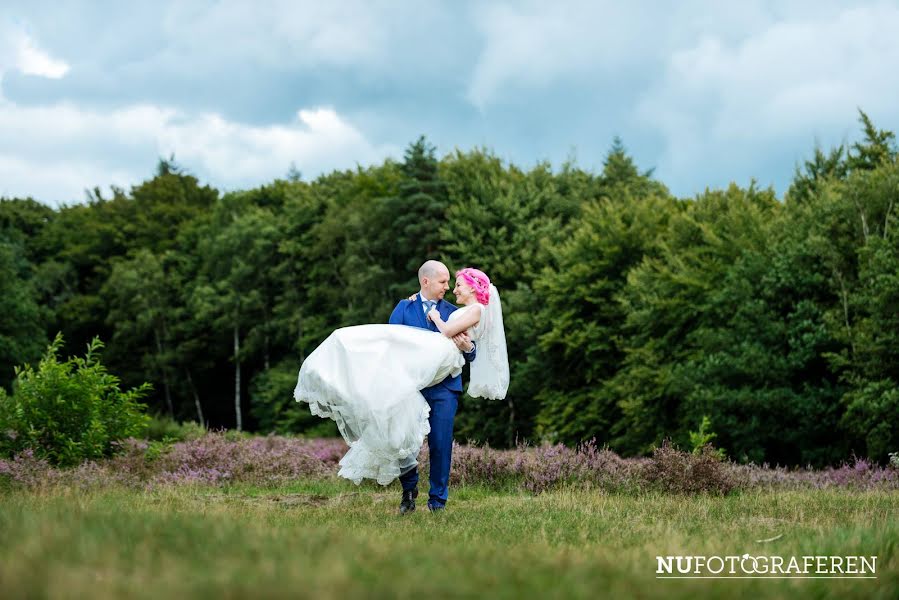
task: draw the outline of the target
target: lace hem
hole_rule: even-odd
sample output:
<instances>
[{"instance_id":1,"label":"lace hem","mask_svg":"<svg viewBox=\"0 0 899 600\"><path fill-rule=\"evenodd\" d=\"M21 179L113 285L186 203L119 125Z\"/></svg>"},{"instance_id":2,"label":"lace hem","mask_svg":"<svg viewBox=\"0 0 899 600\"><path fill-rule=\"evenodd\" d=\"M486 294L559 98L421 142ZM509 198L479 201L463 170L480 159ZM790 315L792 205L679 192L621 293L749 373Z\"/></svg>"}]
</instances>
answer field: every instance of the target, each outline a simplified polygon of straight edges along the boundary
<instances>
[{"instance_id":1,"label":"lace hem","mask_svg":"<svg viewBox=\"0 0 899 600\"><path fill-rule=\"evenodd\" d=\"M368 434L367 427L359 424L343 414L334 399L339 397L328 384L310 373L305 373L300 377L294 392L295 401L308 403L313 415L334 420L349 449L339 462L340 468L337 474L359 485L364 478L372 479L385 486L417 464L417 458L425 437L430 433L429 415L430 407L419 392L415 392L416 398L409 399L420 401L421 409L417 417L417 432L406 438L407 443L399 447L391 446L383 439Z\"/></svg>"},{"instance_id":2,"label":"lace hem","mask_svg":"<svg viewBox=\"0 0 899 600\"><path fill-rule=\"evenodd\" d=\"M403 457L390 459L368 447L362 439L353 445L339 462L340 467L338 475L359 485L363 479L373 479L383 486L387 486L402 474L417 465L417 457L422 444L413 452ZM430 427L426 417L421 440L430 432Z\"/></svg>"},{"instance_id":3,"label":"lace hem","mask_svg":"<svg viewBox=\"0 0 899 600\"><path fill-rule=\"evenodd\" d=\"M490 384L483 384L475 382L470 382L467 392L470 397L477 398L482 398L494 400L499 400L504 399L507 393L508 383Z\"/></svg>"}]
</instances>

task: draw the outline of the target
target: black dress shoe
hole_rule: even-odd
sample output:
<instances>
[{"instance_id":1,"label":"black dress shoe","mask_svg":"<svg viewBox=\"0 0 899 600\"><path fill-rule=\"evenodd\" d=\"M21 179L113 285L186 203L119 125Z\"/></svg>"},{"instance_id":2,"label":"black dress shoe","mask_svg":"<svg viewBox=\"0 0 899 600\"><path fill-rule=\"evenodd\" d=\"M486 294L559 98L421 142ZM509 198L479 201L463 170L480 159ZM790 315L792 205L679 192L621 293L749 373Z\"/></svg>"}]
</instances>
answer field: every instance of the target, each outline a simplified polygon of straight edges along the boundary
<instances>
[{"instance_id":1,"label":"black dress shoe","mask_svg":"<svg viewBox=\"0 0 899 600\"><path fill-rule=\"evenodd\" d=\"M400 514L403 515L413 512L416 508L415 499L418 495L418 489L414 489L412 490L404 490L402 493L402 498L399 509Z\"/></svg>"},{"instance_id":2,"label":"black dress shoe","mask_svg":"<svg viewBox=\"0 0 899 600\"><path fill-rule=\"evenodd\" d=\"M445 506L438 505L432 504L428 504L428 508L431 513L440 513L445 512Z\"/></svg>"}]
</instances>

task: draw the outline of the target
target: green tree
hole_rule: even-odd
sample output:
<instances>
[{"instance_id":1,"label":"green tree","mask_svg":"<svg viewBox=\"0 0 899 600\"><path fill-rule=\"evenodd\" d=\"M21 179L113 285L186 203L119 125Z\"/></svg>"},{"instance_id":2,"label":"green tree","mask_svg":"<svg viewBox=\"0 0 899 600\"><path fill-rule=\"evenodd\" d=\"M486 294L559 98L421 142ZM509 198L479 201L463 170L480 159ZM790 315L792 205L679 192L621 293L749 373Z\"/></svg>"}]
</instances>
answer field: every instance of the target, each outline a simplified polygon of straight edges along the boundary
<instances>
[{"instance_id":1,"label":"green tree","mask_svg":"<svg viewBox=\"0 0 899 600\"><path fill-rule=\"evenodd\" d=\"M853 144L848 155L847 166L851 171L864 170L871 170L895 161L897 157L897 151L895 143L895 133L887 130L878 130L865 112L859 109L859 120L863 126L864 140Z\"/></svg>"},{"instance_id":2,"label":"green tree","mask_svg":"<svg viewBox=\"0 0 899 600\"><path fill-rule=\"evenodd\" d=\"M447 201L447 187L440 175L434 147L422 136L406 150L401 168L403 177L399 186L398 195L387 202L387 209L393 218L392 231L395 242L393 248L402 249L406 255L396 254L394 265L400 270L416 272L425 258L440 255L441 238L439 228L444 218Z\"/></svg>"},{"instance_id":3,"label":"green tree","mask_svg":"<svg viewBox=\"0 0 899 600\"><path fill-rule=\"evenodd\" d=\"M602 443L610 442L613 427L621 417L616 398L606 387L621 366L625 356L622 330L627 314L618 297L632 269L659 253L660 238L676 208L669 198L655 196L637 198L626 195L613 200L603 199L586 207L580 222L567 241L554 249L552 268L546 268L536 287L543 302L539 315L545 327L539 341L544 371L543 385L539 397L542 407L538 417L539 431L543 437L572 444L595 438Z\"/></svg>"},{"instance_id":4,"label":"green tree","mask_svg":"<svg viewBox=\"0 0 899 600\"><path fill-rule=\"evenodd\" d=\"M850 387L844 398L846 412L842 422L851 435L853 449L858 453L885 461L889 452L899 446L899 435L893 425L899 415L899 328L896 306L899 299L899 245L896 240L897 220L894 207L899 205L899 163L894 158L892 163L883 163L874 170L854 173L847 179L837 200L846 207L845 213L858 215L850 248L851 253L841 263L845 269L839 276L834 291L839 300L830 312L831 331L842 343L842 351L830 355L832 365Z\"/></svg>"},{"instance_id":5,"label":"green tree","mask_svg":"<svg viewBox=\"0 0 899 600\"><path fill-rule=\"evenodd\" d=\"M14 377L13 365L38 359L46 341L45 323L46 315L38 303L37 296L31 279L29 266L20 245L8 242L0 232L0 364L2 368L0 375L0 386L8 389Z\"/></svg>"},{"instance_id":6,"label":"green tree","mask_svg":"<svg viewBox=\"0 0 899 600\"><path fill-rule=\"evenodd\" d=\"M209 186L201 186L195 177L184 173L177 167L169 165L164 168L161 160L157 175L139 185L132 188L128 221L123 224L125 234L129 241L129 248L144 248L156 252L161 252L173 249L179 228L185 223L193 220L211 210L218 196L218 192Z\"/></svg>"},{"instance_id":7,"label":"green tree","mask_svg":"<svg viewBox=\"0 0 899 600\"><path fill-rule=\"evenodd\" d=\"M270 266L274 264L280 232L273 214L268 210L245 204L245 199L238 194L226 197L217 210L197 249L202 259L199 281L193 291L191 305L197 318L218 331L231 331L232 352L231 357L234 368L234 405L237 430L243 429L243 416L241 396L244 384L242 366L248 356L262 355L268 363L275 281Z\"/></svg>"},{"instance_id":8,"label":"green tree","mask_svg":"<svg viewBox=\"0 0 899 600\"><path fill-rule=\"evenodd\" d=\"M728 314L712 313L709 300L723 280L728 268L747 250L764 246L765 238L762 229L774 207L771 195L744 191L732 186L726 193L711 192L686 205L686 210L672 217L657 256L649 256L630 272L619 296L626 312L626 322L620 345L625 351L623 366L615 375L612 387L623 416L615 425L615 445L629 452L646 452L682 427L682 406L693 386L688 365L703 358L703 328L715 325ZM713 413L707 410L718 431Z\"/></svg>"},{"instance_id":9,"label":"green tree","mask_svg":"<svg viewBox=\"0 0 899 600\"><path fill-rule=\"evenodd\" d=\"M140 373L153 374L155 379L161 383L167 414L173 418L175 414L172 389L172 354L170 330L170 321L177 299L176 291L171 286L161 258L148 249L139 249L126 259L115 262L109 277L101 292L110 302L110 311L106 320L114 331L112 343L120 357L119 363L139 366Z\"/></svg>"},{"instance_id":10,"label":"green tree","mask_svg":"<svg viewBox=\"0 0 899 600\"><path fill-rule=\"evenodd\" d=\"M538 276L549 247L563 235L563 225L572 214L571 200L559 194L557 184L547 164L540 164L527 174L513 167L506 168L498 158L485 151L475 151L468 153L458 152L441 162L441 175L448 185L449 201L441 230L444 252L440 256L452 271L468 266L479 268L489 275L502 296L511 374L510 388L504 403L466 398L457 420L457 429L459 437L508 446L530 435L536 406L534 399L534 379L540 377L529 359L536 344L536 299L532 291L534 278ZM572 185L569 190L575 197L581 190Z\"/></svg>"}]
</instances>

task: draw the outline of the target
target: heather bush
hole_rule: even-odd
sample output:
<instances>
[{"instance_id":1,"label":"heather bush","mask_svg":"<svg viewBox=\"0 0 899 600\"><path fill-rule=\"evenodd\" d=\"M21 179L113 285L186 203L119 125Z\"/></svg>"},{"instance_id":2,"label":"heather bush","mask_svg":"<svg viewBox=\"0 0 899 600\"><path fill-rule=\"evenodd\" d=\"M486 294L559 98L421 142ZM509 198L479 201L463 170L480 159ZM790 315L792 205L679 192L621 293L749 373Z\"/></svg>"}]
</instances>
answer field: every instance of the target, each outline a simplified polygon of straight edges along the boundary
<instances>
[{"instance_id":1,"label":"heather bush","mask_svg":"<svg viewBox=\"0 0 899 600\"><path fill-rule=\"evenodd\" d=\"M460 485L480 484L495 487L516 484L518 476L510 462L510 454L506 451L492 449L489 445L479 446L454 443L452 453L451 482ZM419 456L419 469L423 470L427 464L429 454L426 443Z\"/></svg>"},{"instance_id":2,"label":"heather bush","mask_svg":"<svg viewBox=\"0 0 899 600\"><path fill-rule=\"evenodd\" d=\"M899 490L899 469L888 466L883 468L870 460L855 457L851 462L846 462L838 466L821 469L813 469L809 467L801 469L789 469L778 466L772 467L766 464L730 465L739 478L747 488L756 489L768 488L785 489L850 489L867 490L876 489Z\"/></svg>"},{"instance_id":3,"label":"heather bush","mask_svg":"<svg viewBox=\"0 0 899 600\"><path fill-rule=\"evenodd\" d=\"M534 448L522 445L513 450L496 450L488 447L454 445L451 478L454 483L487 485L493 487L519 488L537 494L566 485L588 484L612 491L640 488L641 483L643 459L624 459L608 449L601 449L591 440L575 449L559 444L545 444Z\"/></svg>"},{"instance_id":4,"label":"heather bush","mask_svg":"<svg viewBox=\"0 0 899 600\"><path fill-rule=\"evenodd\" d=\"M661 446L655 449L651 460L646 466L644 472L647 482L665 492L684 493L706 493L725 495L740 487L738 472L731 468L730 464L722 460L716 450L709 444L704 445L698 454L684 452L674 447L669 441L665 441Z\"/></svg>"},{"instance_id":5,"label":"heather bush","mask_svg":"<svg viewBox=\"0 0 899 600\"><path fill-rule=\"evenodd\" d=\"M96 337L89 345L85 357L72 357L62 363L58 356L63 339L58 334L35 369L29 365L16 369L12 395L0 392L0 456L11 456L28 449L37 457L58 465L76 465L87 459L94 459L111 455L115 441L141 434L147 423L143 405L139 401L150 389L149 383L123 393L119 386L119 379L109 373L100 362L98 352L104 346Z\"/></svg>"},{"instance_id":6,"label":"heather bush","mask_svg":"<svg viewBox=\"0 0 899 600\"><path fill-rule=\"evenodd\" d=\"M16 486L33 488L48 480L52 470L46 460L35 458L32 450L28 449L14 456L9 460L0 459L0 491Z\"/></svg>"},{"instance_id":7,"label":"heather bush","mask_svg":"<svg viewBox=\"0 0 899 600\"><path fill-rule=\"evenodd\" d=\"M175 444L159 460L159 473L154 481L161 483L204 483L237 482L258 484L262 485L287 482L296 478L323 477L327 475L326 467L335 464L342 451L338 455L330 449L330 445L280 436L254 437L230 442L224 433L212 433L203 438Z\"/></svg>"},{"instance_id":8,"label":"heather bush","mask_svg":"<svg viewBox=\"0 0 899 600\"><path fill-rule=\"evenodd\" d=\"M599 448L593 440L579 446L579 453L585 466L588 480L593 484L610 491L634 491L645 487L644 471L649 459L641 458L631 458L625 459L607 448Z\"/></svg>"},{"instance_id":9,"label":"heather bush","mask_svg":"<svg viewBox=\"0 0 899 600\"><path fill-rule=\"evenodd\" d=\"M820 489L899 490L899 468L884 467L863 459L826 469L789 469L764 465L740 465L719 459L712 448L703 448L697 456L665 444L650 458L624 458L591 442L574 449L562 445L524 446L502 451L485 446L454 445L451 487L481 486L496 490L537 494L563 487L593 487L616 493L630 493L647 490L681 494L708 493L722 495L738 490L765 489ZM172 443L155 440L127 439L114 443L115 455L99 460L88 460L73 468L59 468L28 449L0 462L0 488L65 485L83 488L122 486L140 489L162 486L225 486L245 484L264 487L288 485L298 481L335 479L339 461L347 449L341 438L312 439L278 436L235 436L233 432L214 431L193 439ZM429 466L426 444L419 457L424 482Z\"/></svg>"}]
</instances>

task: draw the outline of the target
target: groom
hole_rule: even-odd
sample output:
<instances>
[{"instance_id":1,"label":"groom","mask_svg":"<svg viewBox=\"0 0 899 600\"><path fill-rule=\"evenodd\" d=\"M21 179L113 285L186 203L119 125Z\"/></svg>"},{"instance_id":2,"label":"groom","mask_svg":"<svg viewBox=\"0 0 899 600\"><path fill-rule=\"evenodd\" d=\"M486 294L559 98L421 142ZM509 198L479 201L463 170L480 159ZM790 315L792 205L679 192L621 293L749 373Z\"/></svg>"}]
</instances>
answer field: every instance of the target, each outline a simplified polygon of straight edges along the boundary
<instances>
[{"instance_id":1,"label":"groom","mask_svg":"<svg viewBox=\"0 0 899 600\"><path fill-rule=\"evenodd\" d=\"M448 483L452 453L454 419L462 389L461 375L447 377L442 382L420 391L430 406L428 443L430 455L430 488L428 507L432 512L443 510L448 499ZM439 333L436 327L426 315L435 306L445 321L458 308L442 299L449 288L449 271L443 263L429 259L420 268L418 274L421 288L414 300L401 300L388 318L390 324L405 325L423 328ZM415 510L415 500L418 495L417 485L419 479L417 465L399 477L403 491L399 512L405 514ZM463 333L452 338L468 363L475 359L476 352L475 344Z\"/></svg>"}]
</instances>

